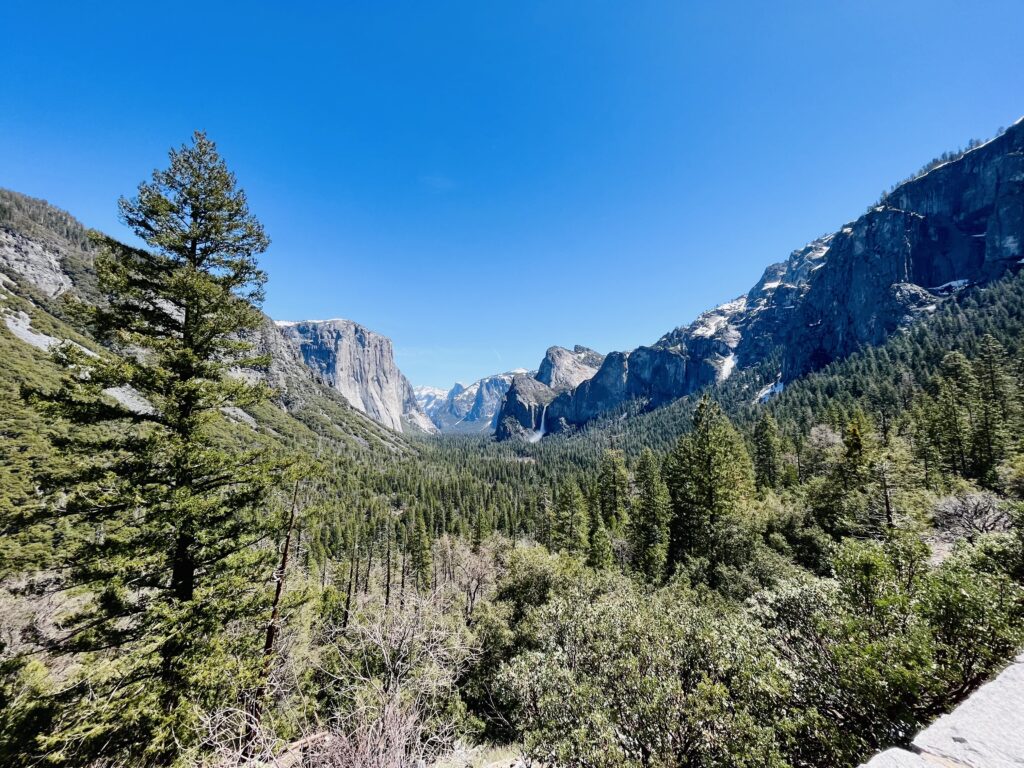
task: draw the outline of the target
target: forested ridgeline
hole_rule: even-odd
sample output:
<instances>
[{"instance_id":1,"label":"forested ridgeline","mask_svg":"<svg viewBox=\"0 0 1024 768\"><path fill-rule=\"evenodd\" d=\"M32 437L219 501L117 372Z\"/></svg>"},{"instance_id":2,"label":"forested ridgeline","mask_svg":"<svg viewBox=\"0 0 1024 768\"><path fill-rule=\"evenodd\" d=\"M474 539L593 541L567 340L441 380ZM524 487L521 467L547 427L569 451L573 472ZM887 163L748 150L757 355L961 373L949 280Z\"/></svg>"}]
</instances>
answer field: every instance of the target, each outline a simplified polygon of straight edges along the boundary
<instances>
[{"instance_id":1,"label":"forested ridgeline","mask_svg":"<svg viewBox=\"0 0 1024 768\"><path fill-rule=\"evenodd\" d=\"M120 207L145 248L131 248L95 233L88 246L100 301L79 303L53 318L16 291L4 291L4 307L31 315L34 328L71 341L44 353L0 332L3 395L2 546L3 607L0 626L0 754L5 764L75 766L208 765L406 766L421 760L456 765L485 760L484 745L519 752L545 766L853 766L881 747L906 743L920 726L965 697L1024 644L1024 542L1018 522L1024 503L1023 276L967 289L888 341L791 383L764 404L757 395L776 380L772 365L740 373L712 391L648 412L640 402L575 434L520 445L465 438L379 440L340 404L289 413L273 405L265 382L232 373L268 365L244 334L257 326L265 278L256 261L268 240L211 141L199 134ZM109 396L125 387L142 397L142 407Z\"/></svg>"}]
</instances>

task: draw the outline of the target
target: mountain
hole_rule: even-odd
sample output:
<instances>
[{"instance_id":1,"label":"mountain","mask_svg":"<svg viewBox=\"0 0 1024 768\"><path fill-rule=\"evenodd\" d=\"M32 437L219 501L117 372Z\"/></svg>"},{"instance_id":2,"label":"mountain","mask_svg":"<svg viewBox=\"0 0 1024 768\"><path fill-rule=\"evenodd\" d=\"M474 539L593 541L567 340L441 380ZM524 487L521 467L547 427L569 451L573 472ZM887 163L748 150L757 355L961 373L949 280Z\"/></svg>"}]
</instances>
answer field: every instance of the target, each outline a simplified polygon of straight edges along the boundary
<instances>
[{"instance_id":1,"label":"mountain","mask_svg":"<svg viewBox=\"0 0 1024 768\"><path fill-rule=\"evenodd\" d=\"M516 379L527 379L534 384L520 384L517 392L528 386L534 394L551 390L551 396L573 388L595 374L605 357L586 347L576 345L572 350L558 346L550 346L535 373L519 369L486 377L466 386L458 383L449 391L428 387L417 388L416 395L421 408L442 433L490 433L500 429L501 410ZM524 434L531 431L524 428Z\"/></svg>"},{"instance_id":2,"label":"mountain","mask_svg":"<svg viewBox=\"0 0 1024 768\"><path fill-rule=\"evenodd\" d=\"M557 392L571 390L594 375L604 360L604 356L586 347L576 345L572 350L554 345L546 351L535 378Z\"/></svg>"},{"instance_id":3,"label":"mountain","mask_svg":"<svg viewBox=\"0 0 1024 768\"><path fill-rule=\"evenodd\" d=\"M420 387L415 390L417 400L421 409L440 432L465 434L490 433L494 431L498 412L515 376L528 373L523 368L513 371L497 374L480 379L467 386L457 382L449 391L431 387Z\"/></svg>"},{"instance_id":4,"label":"mountain","mask_svg":"<svg viewBox=\"0 0 1024 768\"><path fill-rule=\"evenodd\" d=\"M328 386L342 394L350 405L397 432L402 432L406 425L416 430L432 433L438 430L420 408L411 385L395 364L391 340L352 321L343 319L297 321L276 321L277 326L284 337L299 353L307 366Z\"/></svg>"},{"instance_id":5,"label":"mountain","mask_svg":"<svg viewBox=\"0 0 1024 768\"><path fill-rule=\"evenodd\" d=\"M93 261L95 255L85 229L75 218L46 202L8 190L0 189L0 349L12 363L0 369L0 389L13 420L29 423L35 418L21 399L17 388L26 382L56 382L57 370L47 352L55 345L69 339L94 352L102 353L63 300L68 296L90 303L98 299ZM231 408L229 419L272 435L311 435L309 430L355 449L378 447L391 452L407 450L400 437L353 409L341 395L318 381L295 347L268 316L250 338L258 354L270 354L271 362L264 370L237 372L241 376L263 378L275 391L273 405L253 413ZM130 407L149 407L130 392L111 391L107 393Z\"/></svg>"},{"instance_id":6,"label":"mountain","mask_svg":"<svg viewBox=\"0 0 1024 768\"><path fill-rule=\"evenodd\" d=\"M543 427L547 405L551 403L559 393L570 391L594 376L604 361L604 356L586 347L576 345L572 350L558 346L549 347L535 375L516 375L495 416L495 432L499 441L516 435L538 441L543 434Z\"/></svg>"},{"instance_id":7,"label":"mountain","mask_svg":"<svg viewBox=\"0 0 1024 768\"><path fill-rule=\"evenodd\" d=\"M769 266L757 284L746 294L700 315L693 323L668 332L652 345L609 354L594 375L551 399L550 392L531 385L511 388L499 418L498 439L575 428L636 400L651 409L727 379L735 372L778 359L774 382L764 392L765 397L795 379L867 346L880 344L894 332L934 312L943 301L968 285L987 282L1021 267L1024 238L1024 123L1022 119L995 139L975 147L903 183L856 220L798 250L786 260ZM544 413L542 425L535 421L538 408Z\"/></svg>"}]
</instances>

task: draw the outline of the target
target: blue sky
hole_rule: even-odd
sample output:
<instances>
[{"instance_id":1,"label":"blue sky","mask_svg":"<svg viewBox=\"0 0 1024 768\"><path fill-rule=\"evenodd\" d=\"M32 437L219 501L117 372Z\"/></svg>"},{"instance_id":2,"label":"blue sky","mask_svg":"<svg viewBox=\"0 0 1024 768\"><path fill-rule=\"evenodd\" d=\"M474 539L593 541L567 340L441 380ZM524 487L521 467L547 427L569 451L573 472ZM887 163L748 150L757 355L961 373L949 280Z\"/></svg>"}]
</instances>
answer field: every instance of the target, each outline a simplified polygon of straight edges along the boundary
<instances>
[{"instance_id":1,"label":"blue sky","mask_svg":"<svg viewBox=\"0 0 1024 768\"><path fill-rule=\"evenodd\" d=\"M632 348L747 290L768 263L856 216L888 186L943 151L989 135L1024 114L1024 2L891 1L833 2L324 3L54 3L7 1L0 12L0 185L47 199L94 226L119 235L115 204L198 127L217 141L274 242L264 260L271 277L266 308L276 319L349 317L393 338L399 364L414 383L442 386L521 366L535 367L548 345L582 343L603 351Z\"/></svg>"}]
</instances>

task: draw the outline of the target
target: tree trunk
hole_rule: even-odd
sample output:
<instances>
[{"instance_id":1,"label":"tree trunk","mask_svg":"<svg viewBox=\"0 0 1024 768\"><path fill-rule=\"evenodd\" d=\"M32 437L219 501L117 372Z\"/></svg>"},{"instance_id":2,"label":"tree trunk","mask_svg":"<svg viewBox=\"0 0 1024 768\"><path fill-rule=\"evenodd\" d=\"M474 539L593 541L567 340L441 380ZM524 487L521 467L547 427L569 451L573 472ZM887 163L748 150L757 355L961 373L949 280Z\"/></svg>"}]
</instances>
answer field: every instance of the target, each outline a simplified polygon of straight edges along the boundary
<instances>
[{"instance_id":1,"label":"tree trunk","mask_svg":"<svg viewBox=\"0 0 1024 768\"><path fill-rule=\"evenodd\" d=\"M279 567L275 574L276 587L271 607L271 615L267 626L263 650L263 664L262 677L259 688L254 692L250 707L245 752L250 754L255 742L257 728L262 716L263 706L273 662L275 642L279 631L280 609L288 563L292 532L294 527L297 509L297 496L300 482L296 479L293 495Z\"/></svg>"},{"instance_id":2,"label":"tree trunk","mask_svg":"<svg viewBox=\"0 0 1024 768\"><path fill-rule=\"evenodd\" d=\"M347 590L345 607L343 615L342 626L343 629L347 628L351 607L353 593L354 581L358 575L358 542L354 536L352 550L350 554L350 565Z\"/></svg>"},{"instance_id":3,"label":"tree trunk","mask_svg":"<svg viewBox=\"0 0 1024 768\"><path fill-rule=\"evenodd\" d=\"M391 582L392 574L392 537L390 531L388 531L386 558L385 596L385 608L388 608L390 604Z\"/></svg>"}]
</instances>

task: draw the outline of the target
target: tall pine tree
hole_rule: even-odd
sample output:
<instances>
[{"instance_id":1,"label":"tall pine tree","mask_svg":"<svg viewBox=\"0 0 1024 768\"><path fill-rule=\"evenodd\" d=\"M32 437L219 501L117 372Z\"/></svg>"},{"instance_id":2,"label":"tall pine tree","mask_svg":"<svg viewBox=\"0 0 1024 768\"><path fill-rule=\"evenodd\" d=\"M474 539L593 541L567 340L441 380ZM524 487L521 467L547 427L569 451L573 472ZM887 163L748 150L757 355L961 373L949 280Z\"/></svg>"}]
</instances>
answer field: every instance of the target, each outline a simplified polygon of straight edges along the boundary
<instances>
[{"instance_id":1,"label":"tall pine tree","mask_svg":"<svg viewBox=\"0 0 1024 768\"><path fill-rule=\"evenodd\" d=\"M754 449L753 456L756 484L759 489L775 489L779 487L782 477L782 457L781 443L776 422L770 413L765 413L757 423L754 432Z\"/></svg>"},{"instance_id":2,"label":"tall pine tree","mask_svg":"<svg viewBox=\"0 0 1024 768\"><path fill-rule=\"evenodd\" d=\"M662 581L665 575L669 540L669 524L671 509L671 502L666 484L662 478L658 462L651 449L645 449L640 458L636 471L637 498L634 505L634 510L630 523L630 539L634 569L648 581L656 584Z\"/></svg>"},{"instance_id":3,"label":"tall pine tree","mask_svg":"<svg viewBox=\"0 0 1024 768\"><path fill-rule=\"evenodd\" d=\"M707 395L703 395L694 413L693 429L679 440L666 462L666 479L672 502L672 520L670 530L669 563L675 567L689 557L712 557L716 544L716 530L726 518L737 513L754 488L753 468L742 438L716 403Z\"/></svg>"},{"instance_id":4,"label":"tall pine tree","mask_svg":"<svg viewBox=\"0 0 1024 768\"><path fill-rule=\"evenodd\" d=\"M554 528L552 532L552 548L556 551L563 550L571 554L587 554L589 547L588 537L589 517L584 496L575 480L569 479L559 489L555 504L554 517Z\"/></svg>"},{"instance_id":5,"label":"tall pine tree","mask_svg":"<svg viewBox=\"0 0 1024 768\"><path fill-rule=\"evenodd\" d=\"M39 743L55 761L79 765L112 753L141 765L169 763L195 732L195 720L204 707L227 702L244 677L244 660L257 661L253 618L266 610L266 593L254 588L273 571L274 548L260 547L280 523L267 507L276 464L249 434L247 450L230 434L222 409L251 406L267 399L268 387L228 372L265 365L243 336L260 327L264 276L255 259L270 243L211 140L197 132L191 144L170 152L170 165L139 186L136 196L119 200L121 219L146 247L130 247L98 234L97 278L104 302L87 309L94 335L117 355L92 356L69 344L56 353L67 372L59 391L30 394L31 401L65 427L59 448L70 460L38 479L48 494L36 514L66 532L55 566L67 586L83 590L81 605L61 620L62 633L51 641L55 650L75 653L81 672L60 694L50 732Z\"/></svg>"}]
</instances>

